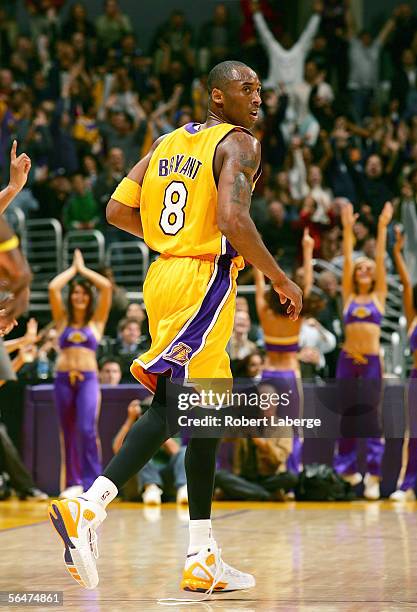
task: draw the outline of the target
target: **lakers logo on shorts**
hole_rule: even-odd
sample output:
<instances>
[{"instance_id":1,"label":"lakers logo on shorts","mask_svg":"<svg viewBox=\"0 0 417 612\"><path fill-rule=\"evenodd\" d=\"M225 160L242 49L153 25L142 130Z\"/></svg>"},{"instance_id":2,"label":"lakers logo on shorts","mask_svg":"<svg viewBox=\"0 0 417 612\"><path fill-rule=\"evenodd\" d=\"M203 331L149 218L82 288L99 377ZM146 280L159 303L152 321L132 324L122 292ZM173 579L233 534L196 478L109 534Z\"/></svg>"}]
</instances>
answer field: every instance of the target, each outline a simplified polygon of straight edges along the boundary
<instances>
[{"instance_id":1,"label":"lakers logo on shorts","mask_svg":"<svg viewBox=\"0 0 417 612\"><path fill-rule=\"evenodd\" d=\"M170 352L163 355L164 359L171 361L182 366L186 364L189 360L188 355L193 349L181 341L173 346Z\"/></svg>"}]
</instances>

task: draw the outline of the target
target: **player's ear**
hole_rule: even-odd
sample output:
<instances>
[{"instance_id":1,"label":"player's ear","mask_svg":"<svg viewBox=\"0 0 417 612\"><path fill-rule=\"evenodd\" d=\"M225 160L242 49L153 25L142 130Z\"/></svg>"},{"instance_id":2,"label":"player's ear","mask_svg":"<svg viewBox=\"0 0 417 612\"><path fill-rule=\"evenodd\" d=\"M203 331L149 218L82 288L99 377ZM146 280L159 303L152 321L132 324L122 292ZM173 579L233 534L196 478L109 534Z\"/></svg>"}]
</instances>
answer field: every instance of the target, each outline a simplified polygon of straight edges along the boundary
<instances>
[{"instance_id":1,"label":"player's ear","mask_svg":"<svg viewBox=\"0 0 417 612\"><path fill-rule=\"evenodd\" d=\"M220 89L216 88L213 88L211 95L213 102L218 105L223 105L223 93Z\"/></svg>"}]
</instances>

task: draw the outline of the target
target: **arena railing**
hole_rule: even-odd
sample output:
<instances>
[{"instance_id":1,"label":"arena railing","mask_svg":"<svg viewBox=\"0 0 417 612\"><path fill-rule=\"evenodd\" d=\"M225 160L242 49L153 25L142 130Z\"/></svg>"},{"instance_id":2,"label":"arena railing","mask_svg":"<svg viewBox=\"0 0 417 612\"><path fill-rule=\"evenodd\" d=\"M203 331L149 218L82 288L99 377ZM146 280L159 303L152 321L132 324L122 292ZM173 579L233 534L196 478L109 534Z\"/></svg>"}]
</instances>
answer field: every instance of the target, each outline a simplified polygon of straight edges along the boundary
<instances>
[{"instance_id":1,"label":"arena railing","mask_svg":"<svg viewBox=\"0 0 417 612\"><path fill-rule=\"evenodd\" d=\"M106 258L106 264L112 269L115 280L117 284L122 286L129 292L136 293L138 286L142 286L149 266L150 253L148 248L143 241L134 241L123 241L111 243L107 249Z\"/></svg>"},{"instance_id":2,"label":"arena railing","mask_svg":"<svg viewBox=\"0 0 417 612\"><path fill-rule=\"evenodd\" d=\"M71 265L74 249L79 248L82 252L85 262L88 267L97 268L104 266L105 262L105 239L103 234L98 230L71 230L66 234L63 243L62 258L63 270Z\"/></svg>"},{"instance_id":3,"label":"arena railing","mask_svg":"<svg viewBox=\"0 0 417 612\"><path fill-rule=\"evenodd\" d=\"M32 271L33 279L31 286L31 310L49 310L47 287L50 280L62 270L62 228L60 222L53 218L40 219L27 220L25 226L25 233L26 255Z\"/></svg>"}]
</instances>

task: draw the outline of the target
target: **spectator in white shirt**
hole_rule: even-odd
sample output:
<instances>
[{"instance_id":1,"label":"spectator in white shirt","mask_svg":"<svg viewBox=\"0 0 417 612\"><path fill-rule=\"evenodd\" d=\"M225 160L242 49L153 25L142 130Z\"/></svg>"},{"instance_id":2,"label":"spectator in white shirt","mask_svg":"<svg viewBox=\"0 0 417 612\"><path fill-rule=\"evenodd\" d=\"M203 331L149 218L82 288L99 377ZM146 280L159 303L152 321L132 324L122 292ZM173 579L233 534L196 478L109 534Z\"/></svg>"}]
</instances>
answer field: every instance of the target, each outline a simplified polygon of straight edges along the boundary
<instances>
[{"instance_id":1,"label":"spectator in white shirt","mask_svg":"<svg viewBox=\"0 0 417 612\"><path fill-rule=\"evenodd\" d=\"M268 27L265 19L260 10L259 4L257 0L252 0L252 7L254 22L261 41L266 49L269 60L269 75L264 85L274 87L284 83L288 88L303 82L305 59L309 52L314 38L319 28L323 3L321 0L314 0L313 5L314 14L310 19L300 37L294 45L290 48L285 48L277 41Z\"/></svg>"},{"instance_id":2,"label":"spectator in white shirt","mask_svg":"<svg viewBox=\"0 0 417 612\"><path fill-rule=\"evenodd\" d=\"M316 319L311 317L303 321L300 332L299 343L300 350L299 355L300 361L314 364L319 369L325 368L325 354L334 350L336 346L336 338L334 334L322 326Z\"/></svg>"}]
</instances>

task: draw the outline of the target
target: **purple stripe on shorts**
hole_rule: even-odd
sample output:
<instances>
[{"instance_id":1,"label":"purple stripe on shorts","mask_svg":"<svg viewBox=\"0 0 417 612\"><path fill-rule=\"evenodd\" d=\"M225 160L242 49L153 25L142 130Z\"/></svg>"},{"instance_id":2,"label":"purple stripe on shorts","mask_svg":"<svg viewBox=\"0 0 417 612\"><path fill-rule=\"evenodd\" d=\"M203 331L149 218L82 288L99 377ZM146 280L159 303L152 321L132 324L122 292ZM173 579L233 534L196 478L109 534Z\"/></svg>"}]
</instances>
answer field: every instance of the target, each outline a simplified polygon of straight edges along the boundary
<instances>
[{"instance_id":1,"label":"purple stripe on shorts","mask_svg":"<svg viewBox=\"0 0 417 612\"><path fill-rule=\"evenodd\" d=\"M232 246L228 240L226 238L226 255L227 255L233 258L234 256L235 258L238 254L238 253Z\"/></svg>"},{"instance_id":2,"label":"purple stripe on shorts","mask_svg":"<svg viewBox=\"0 0 417 612\"><path fill-rule=\"evenodd\" d=\"M417 378L417 369L415 368L413 368L410 373L410 379L414 379Z\"/></svg>"},{"instance_id":3,"label":"purple stripe on shorts","mask_svg":"<svg viewBox=\"0 0 417 612\"><path fill-rule=\"evenodd\" d=\"M200 347L205 333L213 321L214 317L219 306L229 291L231 282L230 275L230 269L231 263L229 257L223 256L219 258L214 280L205 296L197 314L187 328L175 338L157 361L150 366L145 368L147 372L158 373L163 373L170 369L172 370L171 379L183 380L185 376L185 367L193 355Z\"/></svg>"},{"instance_id":4,"label":"purple stripe on shorts","mask_svg":"<svg viewBox=\"0 0 417 612\"><path fill-rule=\"evenodd\" d=\"M299 347L298 343L288 344L273 344L265 343L265 348L267 351L274 352L297 352L299 348Z\"/></svg>"}]
</instances>

